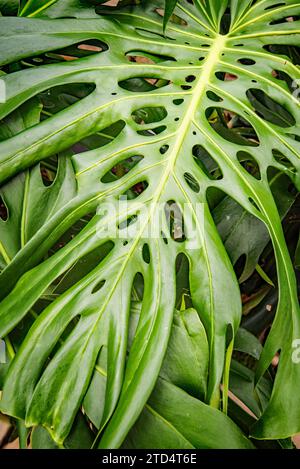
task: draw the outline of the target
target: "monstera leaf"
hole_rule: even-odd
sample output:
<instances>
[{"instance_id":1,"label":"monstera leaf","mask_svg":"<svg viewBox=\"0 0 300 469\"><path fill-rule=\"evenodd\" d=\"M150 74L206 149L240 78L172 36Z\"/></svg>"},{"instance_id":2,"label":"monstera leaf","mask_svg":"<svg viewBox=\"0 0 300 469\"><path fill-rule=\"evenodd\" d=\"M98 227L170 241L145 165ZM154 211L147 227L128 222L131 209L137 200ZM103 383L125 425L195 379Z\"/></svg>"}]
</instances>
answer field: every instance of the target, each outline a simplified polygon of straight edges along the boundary
<instances>
[{"instance_id":1,"label":"monstera leaf","mask_svg":"<svg viewBox=\"0 0 300 469\"><path fill-rule=\"evenodd\" d=\"M274 53L274 46L297 46L299 42L299 3L290 0L275 5L273 1L194 1L194 5L180 0L163 35L164 2L158 1L123 8L96 18L60 19L0 18L2 40L6 43L0 54L4 74L1 78L6 99L0 108L4 126L11 114L34 97L41 99L45 111L40 121L0 142L0 166L1 196L7 212L3 225L13 217L13 204L8 186L14 183L18 174L57 154L61 160L72 152L71 167L57 184L48 188L57 204L55 210L49 212L48 197L40 197L47 214L13 254L8 255L8 241L1 241L1 255L7 264L1 275L0 336L8 335L53 285L59 285L78 261L89 255L94 259L90 270L61 290L35 321L12 362L6 377L1 402L1 411L24 420L27 426L44 425L60 445L68 435L89 386L100 351L107 347L107 377L104 406L99 431L99 447L118 448L140 415L157 381L169 340L175 306L178 263L182 256L188 260L190 297L206 331L209 349L208 383L203 398L208 405L227 411L229 368L234 338L241 318L241 302L237 279L210 212L211 201L220 191L233 199L246 211L264 223L272 241L277 262L279 301L273 326L258 362L256 382L263 376L276 353L280 350L280 361L270 401L251 431L256 438L283 438L300 431L300 403L297 396L300 368L292 359L294 341L300 337L300 320L294 271L282 230L280 217L269 184L270 167L285 173L299 186L299 101L293 85L300 77L299 68L282 52ZM128 340L132 294L138 281L142 289L142 309L129 349ZM50 249L82 216L98 211L81 232L47 257ZM28 203L28 183L22 197L22 213L27 214ZM57 199L59 187L70 187L64 203ZM174 393L158 383L161 394ZM78 85L85 85L86 94L78 94ZM53 18L60 2L49 8ZM52 109L47 106L47 96L53 96ZM60 7L58 16L67 16Z\"/></svg>"}]
</instances>

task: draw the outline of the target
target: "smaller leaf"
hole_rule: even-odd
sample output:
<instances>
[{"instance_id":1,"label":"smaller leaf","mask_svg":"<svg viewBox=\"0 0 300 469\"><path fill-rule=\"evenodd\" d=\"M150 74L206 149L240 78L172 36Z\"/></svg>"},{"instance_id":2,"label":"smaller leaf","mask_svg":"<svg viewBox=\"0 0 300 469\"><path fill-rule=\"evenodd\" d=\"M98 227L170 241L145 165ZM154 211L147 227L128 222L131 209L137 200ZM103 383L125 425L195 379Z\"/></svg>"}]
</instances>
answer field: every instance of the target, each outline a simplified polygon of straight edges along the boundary
<instances>
[{"instance_id":1,"label":"smaller leaf","mask_svg":"<svg viewBox=\"0 0 300 469\"><path fill-rule=\"evenodd\" d=\"M270 278L258 263L256 266L256 270L257 272L264 281L268 284L273 287L275 287L274 283L273 282Z\"/></svg>"},{"instance_id":2,"label":"smaller leaf","mask_svg":"<svg viewBox=\"0 0 300 469\"><path fill-rule=\"evenodd\" d=\"M31 17L35 16L53 4L58 0L24 0L20 2L20 6L18 16L24 16Z\"/></svg>"},{"instance_id":3,"label":"smaller leaf","mask_svg":"<svg viewBox=\"0 0 300 469\"><path fill-rule=\"evenodd\" d=\"M163 24L163 28L164 32L165 32L167 25L172 15L178 0L165 0L165 7Z\"/></svg>"}]
</instances>

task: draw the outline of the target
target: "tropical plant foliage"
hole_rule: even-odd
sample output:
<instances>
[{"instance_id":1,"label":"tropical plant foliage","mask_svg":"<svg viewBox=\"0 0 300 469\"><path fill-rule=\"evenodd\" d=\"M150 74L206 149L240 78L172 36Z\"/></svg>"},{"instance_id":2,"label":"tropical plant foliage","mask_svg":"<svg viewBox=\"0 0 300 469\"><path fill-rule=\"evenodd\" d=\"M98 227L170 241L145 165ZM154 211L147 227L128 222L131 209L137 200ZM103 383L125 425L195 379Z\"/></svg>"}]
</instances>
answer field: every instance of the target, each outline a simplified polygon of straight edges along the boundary
<instances>
[{"instance_id":1,"label":"tropical plant foliage","mask_svg":"<svg viewBox=\"0 0 300 469\"><path fill-rule=\"evenodd\" d=\"M281 440L300 432L300 366L292 356L300 338L300 321L296 280L288 236L282 228L282 220L295 207L299 185L300 126L299 95L299 3L293 0L278 3L271 0L200 0L120 2L116 8L99 1L61 0L30 2L0 2L1 18L1 85L6 97L0 108L0 193L1 197L0 240L0 332L10 353L10 363L0 367L1 412L17 419L26 445L24 425L31 430L32 447L78 447L247 448L260 445L258 439ZM260 278L260 285L243 308L244 314L273 299L274 321L263 347L253 335L241 328L242 304L239 285ZM277 261L270 278L259 264L262 254ZM228 402L229 389L251 412L251 416L233 401ZM270 365L276 353L280 353L276 374ZM294 246L295 264L299 266L299 247ZM289 441L274 442L274 446L289 447ZM240 359L247 356L252 366Z\"/></svg>"}]
</instances>

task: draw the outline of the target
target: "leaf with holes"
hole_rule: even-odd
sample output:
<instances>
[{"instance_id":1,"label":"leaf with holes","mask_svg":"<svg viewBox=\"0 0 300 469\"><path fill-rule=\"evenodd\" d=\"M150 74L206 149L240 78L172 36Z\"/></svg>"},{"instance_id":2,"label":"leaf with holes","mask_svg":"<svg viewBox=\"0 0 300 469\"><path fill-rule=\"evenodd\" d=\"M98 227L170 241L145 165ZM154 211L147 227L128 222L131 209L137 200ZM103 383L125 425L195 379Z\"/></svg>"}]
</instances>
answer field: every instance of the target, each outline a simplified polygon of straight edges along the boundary
<instances>
[{"instance_id":1,"label":"leaf with holes","mask_svg":"<svg viewBox=\"0 0 300 469\"><path fill-rule=\"evenodd\" d=\"M48 107L40 122L0 142L0 180L3 185L17 174L56 154L71 150L72 174L75 192L49 215L15 255L1 275L0 335L5 336L15 327L53 283L58 281L78 260L89 254L96 259L97 250L111 242L107 255L46 307L36 320L10 366L3 390L1 409L4 413L24 419L27 426L42 424L48 428L56 442L62 443L67 436L87 390L100 351L107 343L107 374L106 395L100 430L99 447L119 447L138 418L155 385L168 344L175 302L178 260L184 257L188 262L190 299L206 330L210 357L205 402L227 412L229 368L233 342L241 318L241 300L236 277L211 215L208 200L217 189L228 195L267 226L276 256L280 297L274 323L258 363L256 379L260 379L280 349L280 362L270 401L252 431L256 438L281 438L300 431L300 402L296 399L300 368L292 359L292 344L300 335L300 325L295 276L269 183L271 166L285 173L299 186L299 101L292 84L300 80L300 72L286 54L274 53L274 46L296 46L299 42L299 3L289 0L277 5L268 0L190 2L180 0L164 36L162 27L164 2L158 1L113 11L104 17L85 19L56 19L0 18L2 39L6 45L0 56L5 74L1 77L6 100L0 107L1 120L33 98L46 94L54 96L52 112ZM50 248L81 216L98 211L83 230L49 258L44 259ZM138 280L142 293L142 311L127 355L131 299ZM57 105L58 87L77 87L84 83L89 92L73 100ZM249 170L249 160L259 171ZM292 416L286 410L293 405Z\"/></svg>"}]
</instances>

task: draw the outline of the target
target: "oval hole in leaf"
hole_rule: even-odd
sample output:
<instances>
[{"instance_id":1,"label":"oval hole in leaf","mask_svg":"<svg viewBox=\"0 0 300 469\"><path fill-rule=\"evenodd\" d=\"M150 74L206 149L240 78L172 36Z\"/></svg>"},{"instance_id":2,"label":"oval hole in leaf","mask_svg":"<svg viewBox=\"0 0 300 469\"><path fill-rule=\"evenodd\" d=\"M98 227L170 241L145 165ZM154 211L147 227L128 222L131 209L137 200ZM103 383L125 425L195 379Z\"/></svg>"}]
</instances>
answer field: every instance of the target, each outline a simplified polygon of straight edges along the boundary
<instances>
[{"instance_id":1,"label":"oval hole in leaf","mask_svg":"<svg viewBox=\"0 0 300 469\"><path fill-rule=\"evenodd\" d=\"M279 19L273 20L269 23L269 25L273 25L282 24L292 21L299 21L300 17L300 16L292 15L291 16L285 17Z\"/></svg>"},{"instance_id":2,"label":"oval hole in leaf","mask_svg":"<svg viewBox=\"0 0 300 469\"><path fill-rule=\"evenodd\" d=\"M140 135L147 136L151 137L149 136L157 135L161 133L166 130L167 127L164 125L152 129L144 130L140 130L136 132Z\"/></svg>"},{"instance_id":3,"label":"oval hole in leaf","mask_svg":"<svg viewBox=\"0 0 300 469\"><path fill-rule=\"evenodd\" d=\"M76 236L81 230L85 228L85 227L95 214L95 212L92 212L84 216L79 220L74 223L55 243L48 252L48 256L51 257L57 251L62 248Z\"/></svg>"},{"instance_id":4,"label":"oval hole in leaf","mask_svg":"<svg viewBox=\"0 0 300 469\"><path fill-rule=\"evenodd\" d=\"M190 83L194 81L195 81L196 77L195 75L190 75L186 77L185 80L186 82Z\"/></svg>"},{"instance_id":5,"label":"oval hole in leaf","mask_svg":"<svg viewBox=\"0 0 300 469\"><path fill-rule=\"evenodd\" d=\"M88 51L89 54L93 54L97 52L101 52L102 51L102 47L96 43L98 42L96 41L86 41L83 43L78 45L77 47L79 50Z\"/></svg>"},{"instance_id":6,"label":"oval hole in leaf","mask_svg":"<svg viewBox=\"0 0 300 469\"><path fill-rule=\"evenodd\" d=\"M253 88L248 90L247 90L246 94L248 99L253 107L256 113L262 118L273 124L277 125L284 128L296 125L296 121L292 114L288 111L279 103L274 100L263 91L258 89Z\"/></svg>"},{"instance_id":7,"label":"oval hole in leaf","mask_svg":"<svg viewBox=\"0 0 300 469\"><path fill-rule=\"evenodd\" d=\"M233 327L232 329L232 324L228 324L227 326L226 333L226 348L228 347L234 336Z\"/></svg>"},{"instance_id":8,"label":"oval hole in leaf","mask_svg":"<svg viewBox=\"0 0 300 469\"><path fill-rule=\"evenodd\" d=\"M153 77L133 77L118 82L119 86L124 89L131 92L147 92L164 87L170 84L169 80Z\"/></svg>"},{"instance_id":9,"label":"oval hole in leaf","mask_svg":"<svg viewBox=\"0 0 300 469\"><path fill-rule=\"evenodd\" d=\"M194 192L199 193L200 189L200 185L199 184L193 175L187 172L185 174L184 172L184 177L188 185Z\"/></svg>"},{"instance_id":10,"label":"oval hole in leaf","mask_svg":"<svg viewBox=\"0 0 300 469\"><path fill-rule=\"evenodd\" d=\"M240 58L242 59L238 59L238 63L242 64L243 65L250 66L255 64L256 62L255 60L248 58Z\"/></svg>"},{"instance_id":11,"label":"oval hole in leaf","mask_svg":"<svg viewBox=\"0 0 300 469\"><path fill-rule=\"evenodd\" d=\"M181 105L184 101L184 99L174 99L173 102L175 105Z\"/></svg>"},{"instance_id":12,"label":"oval hole in leaf","mask_svg":"<svg viewBox=\"0 0 300 469\"><path fill-rule=\"evenodd\" d=\"M161 230L161 235L163 240L166 245L168 245L168 240L164 232L162 231Z\"/></svg>"},{"instance_id":13,"label":"oval hole in leaf","mask_svg":"<svg viewBox=\"0 0 300 469\"><path fill-rule=\"evenodd\" d=\"M296 80L296 83L294 80L291 76L284 72L279 70L274 69L273 71L272 69L272 77L276 78L277 80L284 81L287 85L291 93L292 93L296 94L296 98L298 96L299 98L299 85Z\"/></svg>"},{"instance_id":14,"label":"oval hole in leaf","mask_svg":"<svg viewBox=\"0 0 300 469\"><path fill-rule=\"evenodd\" d=\"M44 186L48 187L52 185L54 182L57 174L58 166L58 155L53 155L52 157L48 158L46 159L48 160L41 161L39 165L40 167L40 172L41 176Z\"/></svg>"},{"instance_id":15,"label":"oval hole in leaf","mask_svg":"<svg viewBox=\"0 0 300 469\"><path fill-rule=\"evenodd\" d=\"M273 4L266 7L265 8L264 10L267 10L265 11L277 8L281 6L283 6L287 3L283 2L281 2L279 3Z\"/></svg>"},{"instance_id":16,"label":"oval hole in leaf","mask_svg":"<svg viewBox=\"0 0 300 469\"><path fill-rule=\"evenodd\" d=\"M97 54L102 52L108 50L108 45L101 41L97 39L92 39L88 40L85 40L81 42L67 47L62 49L46 53L46 57L54 58L60 60L72 60Z\"/></svg>"},{"instance_id":17,"label":"oval hole in leaf","mask_svg":"<svg viewBox=\"0 0 300 469\"><path fill-rule=\"evenodd\" d=\"M31 58L27 58L22 60L23 65L28 66L35 66L44 65L76 60L80 58L86 57L104 52L104 51L108 50L108 45L105 43L97 39L91 39L79 42L66 47L47 52Z\"/></svg>"},{"instance_id":18,"label":"oval hole in leaf","mask_svg":"<svg viewBox=\"0 0 300 469\"><path fill-rule=\"evenodd\" d=\"M250 203L254 206L256 210L260 212L260 210L258 206L254 200L252 200L254 199L249 197L248 199Z\"/></svg>"},{"instance_id":19,"label":"oval hole in leaf","mask_svg":"<svg viewBox=\"0 0 300 469\"><path fill-rule=\"evenodd\" d=\"M269 44L263 46L264 49L273 54L287 56L292 61L294 65L299 65L300 63L300 47L295 45L287 47L285 45L281 44Z\"/></svg>"},{"instance_id":20,"label":"oval hole in leaf","mask_svg":"<svg viewBox=\"0 0 300 469\"><path fill-rule=\"evenodd\" d=\"M142 125L161 121L162 120L168 115L166 108L162 106L155 106L151 107L146 107L138 109L132 112L131 116L136 123Z\"/></svg>"},{"instance_id":21,"label":"oval hole in leaf","mask_svg":"<svg viewBox=\"0 0 300 469\"><path fill-rule=\"evenodd\" d=\"M145 180L135 184L123 193L120 197L120 199L123 199L128 198L126 199L131 200L135 199L141 195L147 188L149 184L147 184L149 183Z\"/></svg>"},{"instance_id":22,"label":"oval hole in leaf","mask_svg":"<svg viewBox=\"0 0 300 469\"><path fill-rule=\"evenodd\" d=\"M238 79L238 76L234 74L228 72L218 71L215 73L216 78L220 80L221 81L234 81Z\"/></svg>"},{"instance_id":23,"label":"oval hole in leaf","mask_svg":"<svg viewBox=\"0 0 300 469\"><path fill-rule=\"evenodd\" d=\"M276 149L272 149L272 153L273 157L277 163L281 164L283 167L296 174L297 170L293 164L285 157L285 155L278 150Z\"/></svg>"},{"instance_id":24,"label":"oval hole in leaf","mask_svg":"<svg viewBox=\"0 0 300 469\"><path fill-rule=\"evenodd\" d=\"M194 159L197 164L210 180L222 179L223 175L221 169L218 164L215 160L205 148L201 145L198 144L193 146L192 152Z\"/></svg>"},{"instance_id":25,"label":"oval hole in leaf","mask_svg":"<svg viewBox=\"0 0 300 469\"><path fill-rule=\"evenodd\" d=\"M211 186L213 187L208 187L206 191L206 197L208 205L210 210L213 214L215 216L214 210L223 200L227 195L226 193L215 186Z\"/></svg>"},{"instance_id":26,"label":"oval hole in leaf","mask_svg":"<svg viewBox=\"0 0 300 469\"><path fill-rule=\"evenodd\" d=\"M91 293L94 294L100 290L101 288L102 290L102 288L106 282L106 280L102 280L96 284L93 288Z\"/></svg>"},{"instance_id":27,"label":"oval hole in leaf","mask_svg":"<svg viewBox=\"0 0 300 469\"><path fill-rule=\"evenodd\" d=\"M70 84L56 86L41 92L37 96L41 103L43 108L41 112L41 120L45 120L50 117L70 107L91 94L95 90L96 86L90 83L68 83Z\"/></svg>"},{"instance_id":28,"label":"oval hole in leaf","mask_svg":"<svg viewBox=\"0 0 300 469\"><path fill-rule=\"evenodd\" d=\"M243 168L252 176L258 180L262 179L261 178L261 175L259 166L257 162L253 156L247 152L243 151L239 151L237 154L237 158Z\"/></svg>"},{"instance_id":29,"label":"oval hole in leaf","mask_svg":"<svg viewBox=\"0 0 300 469\"><path fill-rule=\"evenodd\" d=\"M80 280L86 275L87 275L110 253L114 246L114 243L111 241L107 241L90 252L86 254L79 258L67 272L63 274L54 281L55 289L54 294L60 294L64 292L71 287ZM77 232L82 230L86 225L86 223L83 224L82 221L77 221L71 229L71 233ZM65 245L70 237L70 234L67 240L64 234ZM64 240L61 240L56 244L58 245Z\"/></svg>"},{"instance_id":30,"label":"oval hole in leaf","mask_svg":"<svg viewBox=\"0 0 300 469\"><path fill-rule=\"evenodd\" d=\"M142 251L142 256L145 263L149 264L150 262L150 251L149 246L146 242L143 246Z\"/></svg>"},{"instance_id":31,"label":"oval hole in leaf","mask_svg":"<svg viewBox=\"0 0 300 469\"><path fill-rule=\"evenodd\" d=\"M132 286L132 292L131 299L132 297L131 306L131 315L133 314L132 313L136 315L136 319L138 320L140 315L141 307L141 303L138 304L137 302L142 302L142 301L144 297L144 279L143 275L139 272L137 272L134 278L134 280ZM135 326L137 326L137 320L136 322ZM130 341L130 337L129 338L129 343ZM136 331L136 327L134 328ZM132 315L131 318L132 320ZM129 335L130 336L130 332Z\"/></svg>"},{"instance_id":32,"label":"oval hole in leaf","mask_svg":"<svg viewBox=\"0 0 300 469\"><path fill-rule=\"evenodd\" d=\"M125 55L127 57L129 61L137 63L145 63L152 64L159 63L167 61L176 61L175 57L164 55L158 54L151 52L140 50L130 50L132 51L128 51Z\"/></svg>"},{"instance_id":33,"label":"oval hole in leaf","mask_svg":"<svg viewBox=\"0 0 300 469\"><path fill-rule=\"evenodd\" d=\"M287 211L291 208L296 199L299 194L299 192L295 186L293 180L290 175L286 173L275 167L270 166L267 171L268 182L270 186L277 208L280 214L286 215ZM290 213L297 212L298 216L297 202L292 209Z\"/></svg>"},{"instance_id":34,"label":"oval hole in leaf","mask_svg":"<svg viewBox=\"0 0 300 469\"><path fill-rule=\"evenodd\" d=\"M286 136L292 139L298 141L296 142L300 142L300 135L288 133L286 133Z\"/></svg>"},{"instance_id":35,"label":"oval hole in leaf","mask_svg":"<svg viewBox=\"0 0 300 469\"><path fill-rule=\"evenodd\" d=\"M162 155L166 153L168 151L169 147L169 145L164 145L160 147L160 150L159 150Z\"/></svg>"},{"instance_id":36,"label":"oval hole in leaf","mask_svg":"<svg viewBox=\"0 0 300 469\"><path fill-rule=\"evenodd\" d=\"M212 128L223 138L232 143L244 146L259 146L259 141L258 136L253 126L245 118L240 116L234 112L220 107L208 108L206 111L206 116Z\"/></svg>"},{"instance_id":37,"label":"oval hole in leaf","mask_svg":"<svg viewBox=\"0 0 300 469\"><path fill-rule=\"evenodd\" d=\"M178 204L173 200L169 200L165 205L165 214L167 223L169 230L170 235L173 240L180 243L185 241L184 225L184 221L182 213L180 208Z\"/></svg>"},{"instance_id":38,"label":"oval hole in leaf","mask_svg":"<svg viewBox=\"0 0 300 469\"><path fill-rule=\"evenodd\" d=\"M206 92L207 97L211 100L215 102L222 102L223 100L223 98L222 98L215 93L209 90L209 91Z\"/></svg>"},{"instance_id":39,"label":"oval hole in leaf","mask_svg":"<svg viewBox=\"0 0 300 469\"><path fill-rule=\"evenodd\" d=\"M127 228L137 222L138 216L136 215L132 215L127 218L127 219L123 221L118 225L118 229L121 230L123 230Z\"/></svg>"},{"instance_id":40,"label":"oval hole in leaf","mask_svg":"<svg viewBox=\"0 0 300 469\"><path fill-rule=\"evenodd\" d=\"M185 253L182 252L177 255L176 260L176 309L181 310L182 308L187 309L193 307L192 298L191 300L190 283L189 279L190 277L190 265L188 257Z\"/></svg>"},{"instance_id":41,"label":"oval hole in leaf","mask_svg":"<svg viewBox=\"0 0 300 469\"><path fill-rule=\"evenodd\" d=\"M3 199L0 194L0 218L4 221L6 221L8 218L8 210L6 205Z\"/></svg>"},{"instance_id":42,"label":"oval hole in leaf","mask_svg":"<svg viewBox=\"0 0 300 469\"><path fill-rule=\"evenodd\" d=\"M226 35L229 33L231 24L231 20L230 7L228 8L226 8L221 18L220 23L220 34L225 35Z\"/></svg>"},{"instance_id":43,"label":"oval hole in leaf","mask_svg":"<svg viewBox=\"0 0 300 469\"><path fill-rule=\"evenodd\" d=\"M99 148L106 145L114 140L119 135L126 125L126 123L123 119L115 122L109 126L94 133L80 140L71 147L75 153L81 153L90 150Z\"/></svg>"},{"instance_id":44,"label":"oval hole in leaf","mask_svg":"<svg viewBox=\"0 0 300 469\"><path fill-rule=\"evenodd\" d=\"M144 157L141 155L134 155L122 160L122 161L116 164L108 171L105 174L101 179L101 182L106 183L107 183L120 179L133 169Z\"/></svg>"}]
</instances>

